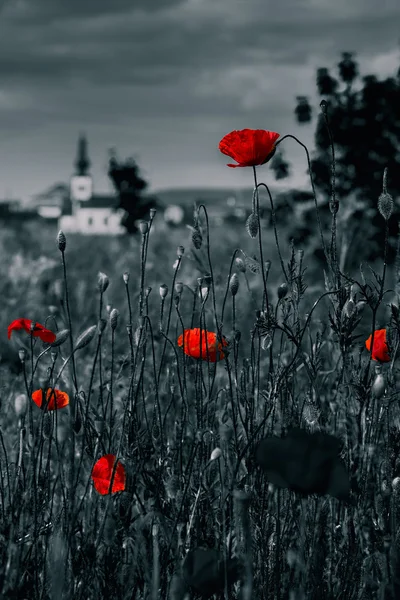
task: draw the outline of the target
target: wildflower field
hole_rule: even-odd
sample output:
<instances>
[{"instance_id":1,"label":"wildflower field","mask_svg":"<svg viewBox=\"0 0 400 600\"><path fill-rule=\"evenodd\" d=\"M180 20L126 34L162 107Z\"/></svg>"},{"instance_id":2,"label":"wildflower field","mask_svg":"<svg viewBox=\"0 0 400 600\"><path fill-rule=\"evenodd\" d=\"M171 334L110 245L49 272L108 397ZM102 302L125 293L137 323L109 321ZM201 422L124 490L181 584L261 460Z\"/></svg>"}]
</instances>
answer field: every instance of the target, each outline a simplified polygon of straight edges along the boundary
<instances>
[{"instance_id":1,"label":"wildflower field","mask_svg":"<svg viewBox=\"0 0 400 600\"><path fill-rule=\"evenodd\" d=\"M69 235L25 227L17 232L0 229L0 285L2 301L0 355L0 598L25 600L158 600L216 599L221 600L395 600L400 598L400 416L396 364L400 335L399 292L400 257L393 271L386 266L387 241L375 264L341 271L340 203L335 196L334 178L329 206L330 228L322 227L315 198L319 227L302 247L289 246L275 224L266 164L284 138L268 130L233 131L220 141L219 149L247 171L254 187L245 228L222 227L213 232L204 205L196 206L190 228L158 229L156 211L152 208L137 237L110 238ZM385 169L378 207L382 226L387 231L394 206ZM316 266L308 249L317 239L324 251L325 267ZM272 211L273 228L266 230L260 223L260 202Z\"/></svg>"}]
</instances>

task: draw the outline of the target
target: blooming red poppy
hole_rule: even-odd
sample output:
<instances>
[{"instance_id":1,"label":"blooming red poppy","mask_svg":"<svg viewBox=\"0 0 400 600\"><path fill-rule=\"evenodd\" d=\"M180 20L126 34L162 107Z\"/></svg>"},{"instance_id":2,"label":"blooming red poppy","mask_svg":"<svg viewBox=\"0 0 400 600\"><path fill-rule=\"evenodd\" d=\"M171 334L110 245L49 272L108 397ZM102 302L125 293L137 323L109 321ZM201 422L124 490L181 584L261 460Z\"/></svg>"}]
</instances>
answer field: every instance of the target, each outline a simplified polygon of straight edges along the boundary
<instances>
[{"instance_id":1,"label":"blooming red poppy","mask_svg":"<svg viewBox=\"0 0 400 600\"><path fill-rule=\"evenodd\" d=\"M8 339L12 338L11 337L12 331L24 329L29 335L31 332L34 337L39 337L42 341L50 344L54 342L56 338L56 334L54 334L51 330L47 329L42 325L36 322L32 333L31 328L32 320L28 319L21 318L13 321L8 327Z\"/></svg>"},{"instance_id":2,"label":"blooming red poppy","mask_svg":"<svg viewBox=\"0 0 400 600\"><path fill-rule=\"evenodd\" d=\"M224 359L225 355L222 351L222 346L228 346L228 341L223 337L223 344L218 341L218 349L217 346L217 334L213 332L208 332L199 328L192 329L186 329L184 332L184 341L183 338L183 334L180 335L177 341L178 346L182 347L184 344L184 353L193 358L199 358L213 362ZM200 347L200 331L201 333L201 350ZM217 359L217 349L219 353Z\"/></svg>"},{"instance_id":3,"label":"blooming red poppy","mask_svg":"<svg viewBox=\"0 0 400 600\"><path fill-rule=\"evenodd\" d=\"M378 330L375 330L374 336L374 340L372 354L372 359L377 361L384 362L390 362L390 357L388 353L388 349L386 341L386 336L387 334L386 329L382 329ZM365 343L367 350L370 351L371 349L372 333Z\"/></svg>"},{"instance_id":4,"label":"blooming red poppy","mask_svg":"<svg viewBox=\"0 0 400 600\"><path fill-rule=\"evenodd\" d=\"M226 165L233 168L240 167L256 166L265 164L275 154L275 141L279 138L280 134L271 131L261 130L244 129L230 132L219 142L219 150L224 154L230 157L238 162L238 164L228 164Z\"/></svg>"},{"instance_id":5,"label":"blooming red poppy","mask_svg":"<svg viewBox=\"0 0 400 600\"><path fill-rule=\"evenodd\" d=\"M100 458L93 467L91 476L93 480L95 489L102 495L108 495L116 456L111 454L107 454ZM113 493L125 490L126 475L124 466L118 461L116 469L111 493Z\"/></svg>"},{"instance_id":6,"label":"blooming red poppy","mask_svg":"<svg viewBox=\"0 0 400 600\"><path fill-rule=\"evenodd\" d=\"M46 408L46 401L48 401L47 410L51 410L60 409L66 407L69 403L69 398L68 394L57 389L48 388L46 394L46 399L44 399L43 394L41 389L37 390L32 393L32 398L35 403L39 408L44 409Z\"/></svg>"}]
</instances>

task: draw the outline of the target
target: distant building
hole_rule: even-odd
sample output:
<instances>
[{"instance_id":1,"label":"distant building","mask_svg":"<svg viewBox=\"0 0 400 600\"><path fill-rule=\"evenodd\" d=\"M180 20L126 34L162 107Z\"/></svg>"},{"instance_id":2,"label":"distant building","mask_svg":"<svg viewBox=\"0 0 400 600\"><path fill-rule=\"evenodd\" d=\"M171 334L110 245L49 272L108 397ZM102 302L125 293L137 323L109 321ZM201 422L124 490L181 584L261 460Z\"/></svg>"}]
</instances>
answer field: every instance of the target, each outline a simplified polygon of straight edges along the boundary
<instances>
[{"instance_id":1,"label":"distant building","mask_svg":"<svg viewBox=\"0 0 400 600\"><path fill-rule=\"evenodd\" d=\"M115 211L118 199L116 195L101 195L93 193L93 181L89 171L90 163L87 153L87 142L85 137L81 136L78 142L78 153L75 165L76 171L70 182L69 194L60 201L46 206L42 205L37 208L43 218L58 218L58 229L62 229L66 233L120 235L127 231L120 223L124 211L120 209Z\"/></svg>"}]
</instances>

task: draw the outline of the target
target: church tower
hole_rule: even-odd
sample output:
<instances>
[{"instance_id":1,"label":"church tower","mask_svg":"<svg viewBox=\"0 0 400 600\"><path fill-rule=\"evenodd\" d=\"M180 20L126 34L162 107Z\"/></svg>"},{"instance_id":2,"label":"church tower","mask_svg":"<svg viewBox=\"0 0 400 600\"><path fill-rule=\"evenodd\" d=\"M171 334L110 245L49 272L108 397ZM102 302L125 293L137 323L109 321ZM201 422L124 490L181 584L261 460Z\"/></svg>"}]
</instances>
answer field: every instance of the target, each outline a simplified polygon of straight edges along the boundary
<instances>
[{"instance_id":1,"label":"church tower","mask_svg":"<svg viewBox=\"0 0 400 600\"><path fill-rule=\"evenodd\" d=\"M77 157L75 163L75 174L72 176L70 184L70 197L74 213L77 206L81 203L88 201L92 197L93 191L93 183L92 178L89 173L90 161L88 157L87 146L87 141L85 135L80 135L78 143Z\"/></svg>"}]
</instances>

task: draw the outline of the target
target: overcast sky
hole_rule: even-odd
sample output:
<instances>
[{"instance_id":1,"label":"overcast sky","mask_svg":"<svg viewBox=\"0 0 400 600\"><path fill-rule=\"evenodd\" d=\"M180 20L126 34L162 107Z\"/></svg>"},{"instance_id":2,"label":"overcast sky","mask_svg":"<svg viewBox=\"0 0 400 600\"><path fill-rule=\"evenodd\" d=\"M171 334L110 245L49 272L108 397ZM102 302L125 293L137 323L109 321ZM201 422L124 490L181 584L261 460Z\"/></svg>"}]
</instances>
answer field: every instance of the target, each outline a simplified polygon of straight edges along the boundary
<instances>
[{"instance_id":1,"label":"overcast sky","mask_svg":"<svg viewBox=\"0 0 400 600\"><path fill-rule=\"evenodd\" d=\"M381 77L395 75L400 63L399 43L400 3L396 0L283 0L279 2L269 0L0 0L0 198L8 194L25 199L58 181L68 181L72 172L78 135L81 131L87 134L96 192L107 192L110 188L106 173L108 148L115 146L121 158L134 156L153 190L170 187L230 186L234 188L253 185L251 169L231 169L225 166L230 160L218 151L218 142L232 129L259 128L297 136L312 149L314 125L298 126L293 114L296 95L308 95L317 108L320 100L315 91L315 74L318 67L332 68L332 75L343 51L356 52L362 76L373 73ZM284 142L286 157L292 161L294 175L288 183L300 187L306 183L306 157L301 149L291 140ZM259 169L260 179L272 184L274 175L267 165Z\"/></svg>"}]
</instances>

